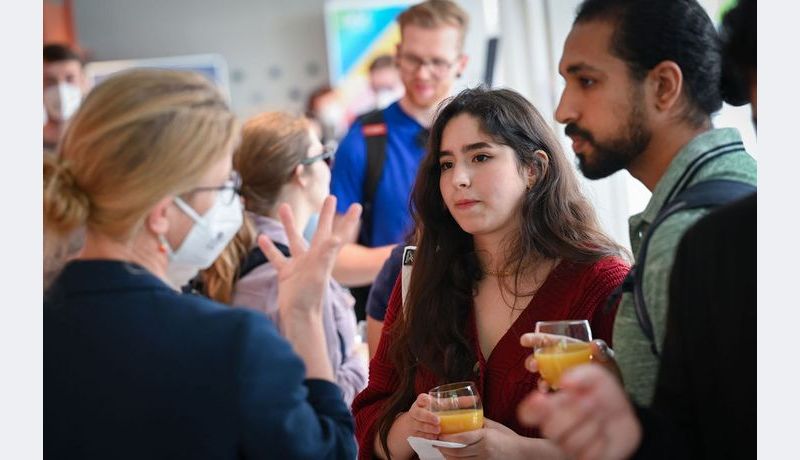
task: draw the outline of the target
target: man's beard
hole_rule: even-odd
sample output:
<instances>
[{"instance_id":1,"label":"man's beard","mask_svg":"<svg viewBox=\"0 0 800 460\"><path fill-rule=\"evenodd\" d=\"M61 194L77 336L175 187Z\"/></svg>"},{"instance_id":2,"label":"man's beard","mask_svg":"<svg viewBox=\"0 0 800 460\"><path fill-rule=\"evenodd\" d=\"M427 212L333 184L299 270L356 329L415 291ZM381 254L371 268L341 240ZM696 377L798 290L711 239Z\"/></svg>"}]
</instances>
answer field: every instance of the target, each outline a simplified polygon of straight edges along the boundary
<instances>
[{"instance_id":1,"label":"man's beard","mask_svg":"<svg viewBox=\"0 0 800 460\"><path fill-rule=\"evenodd\" d=\"M623 127L624 134L605 142L597 142L592 134L573 123L569 123L565 128L565 133L569 136L578 136L584 140L593 147L594 151L589 157L582 153L575 152L578 160L580 170L586 178L594 180L604 178L622 169L627 168L631 161L640 155L649 144L652 134L648 127L643 105L643 100L639 98L632 101L632 107L627 121Z\"/></svg>"}]
</instances>

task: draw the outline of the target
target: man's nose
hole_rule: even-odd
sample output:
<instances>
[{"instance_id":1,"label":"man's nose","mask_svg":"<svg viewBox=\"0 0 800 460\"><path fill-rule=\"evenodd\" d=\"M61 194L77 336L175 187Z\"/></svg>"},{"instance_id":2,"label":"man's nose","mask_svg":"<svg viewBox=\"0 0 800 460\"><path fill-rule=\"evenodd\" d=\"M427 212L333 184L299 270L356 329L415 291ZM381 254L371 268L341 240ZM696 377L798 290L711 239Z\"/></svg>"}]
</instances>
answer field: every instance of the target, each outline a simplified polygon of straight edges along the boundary
<instances>
[{"instance_id":1,"label":"man's nose","mask_svg":"<svg viewBox=\"0 0 800 460\"><path fill-rule=\"evenodd\" d=\"M556 120L560 123L565 124L573 122L577 119L577 112L573 98L569 90L565 88L562 92L558 105L556 108L555 115Z\"/></svg>"}]
</instances>

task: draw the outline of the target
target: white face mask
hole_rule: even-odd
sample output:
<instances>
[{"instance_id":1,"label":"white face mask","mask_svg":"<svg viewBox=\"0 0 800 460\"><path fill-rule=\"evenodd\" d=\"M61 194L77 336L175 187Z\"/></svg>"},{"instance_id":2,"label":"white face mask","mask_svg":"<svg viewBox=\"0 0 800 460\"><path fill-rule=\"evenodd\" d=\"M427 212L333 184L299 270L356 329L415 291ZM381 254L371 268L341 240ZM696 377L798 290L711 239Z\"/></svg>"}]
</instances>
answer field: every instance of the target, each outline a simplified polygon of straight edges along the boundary
<instances>
[{"instance_id":1,"label":"white face mask","mask_svg":"<svg viewBox=\"0 0 800 460\"><path fill-rule=\"evenodd\" d=\"M381 109L388 107L392 103L400 99L403 95L403 91L385 88L382 88L376 92L376 108Z\"/></svg>"},{"instance_id":2,"label":"white face mask","mask_svg":"<svg viewBox=\"0 0 800 460\"><path fill-rule=\"evenodd\" d=\"M77 110L81 104L82 96L81 89L76 85L63 82L56 85L47 87L44 91L44 105L49 119L58 122L63 122L69 119Z\"/></svg>"},{"instance_id":3,"label":"white face mask","mask_svg":"<svg viewBox=\"0 0 800 460\"><path fill-rule=\"evenodd\" d=\"M317 229L319 220L319 213L312 213L307 224L303 232L303 236L306 241L310 242L313 236Z\"/></svg>"},{"instance_id":4,"label":"white face mask","mask_svg":"<svg viewBox=\"0 0 800 460\"><path fill-rule=\"evenodd\" d=\"M179 197L174 198L175 204L195 222L178 250L174 251L162 235L161 240L168 250L169 263L167 269L167 277L176 289L186 285L191 278L199 271L209 267L233 238L242 224L242 213L241 202L233 189L224 189L217 192L217 196L214 204L202 217Z\"/></svg>"},{"instance_id":5,"label":"white face mask","mask_svg":"<svg viewBox=\"0 0 800 460\"><path fill-rule=\"evenodd\" d=\"M319 116L320 121L324 124L335 126L341 123L344 117L344 110L337 104L329 104L320 111Z\"/></svg>"},{"instance_id":6,"label":"white face mask","mask_svg":"<svg viewBox=\"0 0 800 460\"><path fill-rule=\"evenodd\" d=\"M322 127L324 140L338 139L344 135L346 128L345 112L343 108L338 104L329 104L322 109L318 114L318 119Z\"/></svg>"}]
</instances>

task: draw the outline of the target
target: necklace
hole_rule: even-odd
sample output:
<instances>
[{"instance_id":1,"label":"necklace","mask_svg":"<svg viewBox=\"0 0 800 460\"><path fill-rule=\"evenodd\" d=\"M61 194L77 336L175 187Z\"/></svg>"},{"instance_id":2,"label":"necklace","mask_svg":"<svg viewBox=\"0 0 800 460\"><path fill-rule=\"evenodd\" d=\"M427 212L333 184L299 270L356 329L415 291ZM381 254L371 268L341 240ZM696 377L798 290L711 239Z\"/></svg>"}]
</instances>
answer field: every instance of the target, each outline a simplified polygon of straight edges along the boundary
<instances>
[{"instance_id":1,"label":"necklace","mask_svg":"<svg viewBox=\"0 0 800 460\"><path fill-rule=\"evenodd\" d=\"M512 275L512 273L504 271L496 271L484 268L483 271L486 275L500 278L507 277Z\"/></svg>"}]
</instances>

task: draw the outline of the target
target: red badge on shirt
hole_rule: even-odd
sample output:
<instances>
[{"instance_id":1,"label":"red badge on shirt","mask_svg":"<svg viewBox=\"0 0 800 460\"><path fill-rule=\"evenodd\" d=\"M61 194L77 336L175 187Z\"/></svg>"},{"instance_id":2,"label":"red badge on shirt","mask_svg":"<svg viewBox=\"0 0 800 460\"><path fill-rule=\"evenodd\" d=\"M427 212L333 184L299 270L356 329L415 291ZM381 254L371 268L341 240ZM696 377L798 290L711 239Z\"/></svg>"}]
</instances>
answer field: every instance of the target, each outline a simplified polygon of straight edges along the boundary
<instances>
[{"instance_id":1,"label":"red badge on shirt","mask_svg":"<svg viewBox=\"0 0 800 460\"><path fill-rule=\"evenodd\" d=\"M387 134L387 128L385 123L375 123L373 124L367 124L362 126L362 132L365 137L382 136Z\"/></svg>"}]
</instances>

